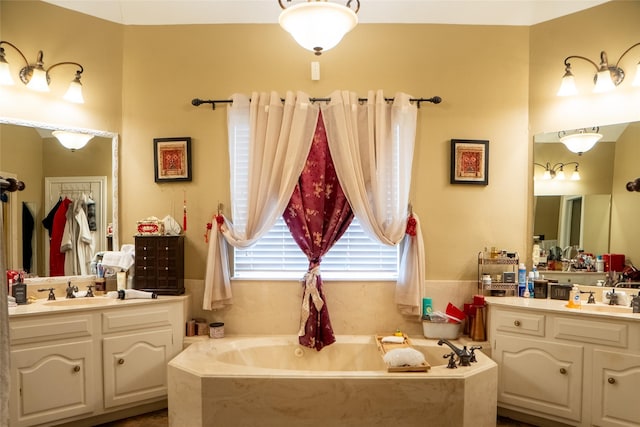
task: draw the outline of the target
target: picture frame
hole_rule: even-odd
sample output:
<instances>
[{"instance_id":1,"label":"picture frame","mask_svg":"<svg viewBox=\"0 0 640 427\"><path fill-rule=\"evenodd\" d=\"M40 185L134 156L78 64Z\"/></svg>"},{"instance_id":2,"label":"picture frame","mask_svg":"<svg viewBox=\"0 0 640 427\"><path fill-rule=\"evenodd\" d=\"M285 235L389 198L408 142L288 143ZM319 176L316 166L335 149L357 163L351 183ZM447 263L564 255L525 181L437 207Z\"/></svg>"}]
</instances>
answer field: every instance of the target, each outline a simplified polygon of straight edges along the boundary
<instances>
[{"instance_id":1,"label":"picture frame","mask_svg":"<svg viewBox=\"0 0 640 427\"><path fill-rule=\"evenodd\" d=\"M450 180L450 184L465 184L488 185L489 171L489 140L484 140L451 139L451 157Z\"/></svg>"},{"instance_id":2,"label":"picture frame","mask_svg":"<svg viewBox=\"0 0 640 427\"><path fill-rule=\"evenodd\" d=\"M192 181L191 137L172 137L170 138L154 138L154 164L155 182L159 183L168 182Z\"/></svg>"}]
</instances>

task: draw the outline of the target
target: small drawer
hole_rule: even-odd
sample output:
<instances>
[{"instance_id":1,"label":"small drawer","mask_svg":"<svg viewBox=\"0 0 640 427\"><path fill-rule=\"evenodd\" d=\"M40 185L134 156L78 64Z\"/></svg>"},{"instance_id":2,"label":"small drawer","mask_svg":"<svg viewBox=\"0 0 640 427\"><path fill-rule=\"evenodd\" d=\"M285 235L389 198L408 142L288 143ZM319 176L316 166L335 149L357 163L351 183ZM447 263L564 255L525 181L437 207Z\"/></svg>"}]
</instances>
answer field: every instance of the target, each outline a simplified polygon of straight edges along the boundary
<instances>
[{"instance_id":1,"label":"small drawer","mask_svg":"<svg viewBox=\"0 0 640 427\"><path fill-rule=\"evenodd\" d=\"M156 307L152 307L120 310L110 310L102 313L102 329L103 333L109 333L125 331L134 329L151 328L171 325L171 315L169 306L164 305Z\"/></svg>"},{"instance_id":2,"label":"small drawer","mask_svg":"<svg viewBox=\"0 0 640 427\"><path fill-rule=\"evenodd\" d=\"M629 331L627 324L614 322L600 321L592 321L580 318L557 317L553 323L553 338L582 342L601 344L614 347L627 348Z\"/></svg>"},{"instance_id":3,"label":"small drawer","mask_svg":"<svg viewBox=\"0 0 640 427\"><path fill-rule=\"evenodd\" d=\"M497 309L493 312L491 321L496 325L496 330L498 331L537 336L541 337L545 335L545 316L543 315L526 312Z\"/></svg>"},{"instance_id":4,"label":"small drawer","mask_svg":"<svg viewBox=\"0 0 640 427\"><path fill-rule=\"evenodd\" d=\"M93 317L90 315L71 315L65 315L41 317L26 319L16 319L9 321L10 337L10 341L12 345L80 337L84 337L91 336L93 331Z\"/></svg>"}]
</instances>

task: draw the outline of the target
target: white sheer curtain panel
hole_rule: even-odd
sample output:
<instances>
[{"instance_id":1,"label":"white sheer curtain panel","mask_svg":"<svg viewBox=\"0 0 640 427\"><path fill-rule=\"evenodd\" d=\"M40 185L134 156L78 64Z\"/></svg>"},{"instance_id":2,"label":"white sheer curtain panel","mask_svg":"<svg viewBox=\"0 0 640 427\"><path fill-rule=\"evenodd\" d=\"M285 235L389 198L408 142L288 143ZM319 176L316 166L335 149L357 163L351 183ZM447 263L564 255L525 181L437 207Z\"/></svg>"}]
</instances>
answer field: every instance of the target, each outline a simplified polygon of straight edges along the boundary
<instances>
[{"instance_id":1,"label":"white sheer curtain panel","mask_svg":"<svg viewBox=\"0 0 640 427\"><path fill-rule=\"evenodd\" d=\"M279 94L273 92L269 94L253 92L250 99L245 95L234 95L232 104L228 108L229 153L232 161L234 156L248 155L247 171L235 171L231 168L231 195L236 193L233 189L239 180L247 180L248 193L245 200L231 200L231 207L234 223L225 217L218 228L212 231L207 260L203 309L208 310L219 308L231 303L231 290L229 280L228 248L227 243L239 248L246 248L252 245L273 226L286 207L302 170L309 152L318 118L319 109L309 101L309 96L301 92L287 92L283 103ZM250 132L248 149L239 149L235 136L243 132Z\"/></svg>"},{"instance_id":2,"label":"white sheer curtain panel","mask_svg":"<svg viewBox=\"0 0 640 427\"><path fill-rule=\"evenodd\" d=\"M329 146L340 183L353 210L366 232L372 237L387 245L396 245L402 241L406 232L416 130L417 107L411 103L409 94L397 93L392 103L386 101L382 91L369 91L367 104L361 104L356 93L345 91L336 91L331 94L331 102L321 107L325 123ZM420 315L420 297L424 276L424 260L424 252L421 233L414 237L420 241L410 253L411 258L402 257L396 292L396 301L401 312L408 315Z\"/></svg>"}]
</instances>

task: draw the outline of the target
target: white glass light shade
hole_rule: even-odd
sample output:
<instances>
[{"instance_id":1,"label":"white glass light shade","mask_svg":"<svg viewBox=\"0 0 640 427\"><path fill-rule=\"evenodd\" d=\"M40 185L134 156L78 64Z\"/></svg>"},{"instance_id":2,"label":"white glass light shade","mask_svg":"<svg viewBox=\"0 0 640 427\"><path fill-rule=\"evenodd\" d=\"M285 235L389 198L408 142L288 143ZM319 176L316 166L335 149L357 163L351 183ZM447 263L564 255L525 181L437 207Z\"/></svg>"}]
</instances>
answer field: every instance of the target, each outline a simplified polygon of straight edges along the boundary
<instances>
[{"instance_id":1,"label":"white glass light shade","mask_svg":"<svg viewBox=\"0 0 640 427\"><path fill-rule=\"evenodd\" d=\"M549 169L546 169L544 173L543 174L542 179L545 180L551 180L552 178L552 177L551 173Z\"/></svg>"},{"instance_id":2,"label":"white glass light shade","mask_svg":"<svg viewBox=\"0 0 640 427\"><path fill-rule=\"evenodd\" d=\"M597 133L588 133L584 132L582 133L577 133L561 137L560 140L570 151L579 154L589 151L602 137L602 135Z\"/></svg>"},{"instance_id":3,"label":"white glass light shade","mask_svg":"<svg viewBox=\"0 0 640 427\"><path fill-rule=\"evenodd\" d=\"M555 178L559 181L564 181L566 178L564 170L563 171L562 166L556 173Z\"/></svg>"},{"instance_id":4,"label":"white glass light shade","mask_svg":"<svg viewBox=\"0 0 640 427\"><path fill-rule=\"evenodd\" d=\"M557 96L572 96L577 94L578 92L575 84L575 80L573 74L566 74L562 79L561 85L557 93Z\"/></svg>"},{"instance_id":5,"label":"white glass light shade","mask_svg":"<svg viewBox=\"0 0 640 427\"><path fill-rule=\"evenodd\" d=\"M31 76L27 85L26 86L30 89L35 91L44 92L49 92L49 86L47 80L46 71L41 68L33 68Z\"/></svg>"},{"instance_id":6,"label":"white glass light shade","mask_svg":"<svg viewBox=\"0 0 640 427\"><path fill-rule=\"evenodd\" d=\"M593 91L595 93L600 93L612 91L616 88L611 76L611 72L608 69L604 69L597 73L595 85Z\"/></svg>"},{"instance_id":7,"label":"white glass light shade","mask_svg":"<svg viewBox=\"0 0 640 427\"><path fill-rule=\"evenodd\" d=\"M93 135L81 133L72 132L64 131L53 131L52 133L59 141L64 147L73 151L83 148L93 137Z\"/></svg>"},{"instance_id":8,"label":"white glass light shade","mask_svg":"<svg viewBox=\"0 0 640 427\"><path fill-rule=\"evenodd\" d=\"M358 24L356 13L346 6L323 1L312 1L291 6L283 10L280 15L279 20L281 27L291 34L298 44L306 49L320 54L336 46L346 34Z\"/></svg>"},{"instance_id":9,"label":"white glass light shade","mask_svg":"<svg viewBox=\"0 0 640 427\"><path fill-rule=\"evenodd\" d=\"M636 67L635 77L632 83L632 86L640 87L640 62L639 62Z\"/></svg>"},{"instance_id":10,"label":"white glass light shade","mask_svg":"<svg viewBox=\"0 0 640 427\"><path fill-rule=\"evenodd\" d=\"M0 61L0 85L13 85L15 84L10 72L9 64L3 59L1 60Z\"/></svg>"},{"instance_id":11,"label":"white glass light shade","mask_svg":"<svg viewBox=\"0 0 640 427\"><path fill-rule=\"evenodd\" d=\"M581 178L579 172L576 167L576 169L572 174L570 180L575 181L579 181Z\"/></svg>"},{"instance_id":12,"label":"white glass light shade","mask_svg":"<svg viewBox=\"0 0 640 427\"><path fill-rule=\"evenodd\" d=\"M68 101L76 103L83 104L84 102L82 91L82 85L78 79L74 79L70 84L63 98Z\"/></svg>"}]
</instances>

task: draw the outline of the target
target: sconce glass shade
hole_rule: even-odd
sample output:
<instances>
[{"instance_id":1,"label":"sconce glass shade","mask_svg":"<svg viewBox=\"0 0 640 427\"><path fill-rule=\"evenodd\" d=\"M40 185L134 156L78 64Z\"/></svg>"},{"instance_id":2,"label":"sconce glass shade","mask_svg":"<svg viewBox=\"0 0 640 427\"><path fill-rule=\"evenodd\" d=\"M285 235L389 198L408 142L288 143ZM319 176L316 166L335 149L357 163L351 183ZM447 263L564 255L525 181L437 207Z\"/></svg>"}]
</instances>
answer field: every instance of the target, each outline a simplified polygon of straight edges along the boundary
<instances>
[{"instance_id":1,"label":"sconce glass shade","mask_svg":"<svg viewBox=\"0 0 640 427\"><path fill-rule=\"evenodd\" d=\"M311 1L291 6L283 10L280 15L279 20L281 27L291 34L298 44L318 55L336 46L346 34L354 28L358 22L357 14L348 7L324 1Z\"/></svg>"},{"instance_id":2,"label":"sconce glass shade","mask_svg":"<svg viewBox=\"0 0 640 427\"><path fill-rule=\"evenodd\" d=\"M608 68L602 69L597 73L595 85L593 91L595 93L602 93L612 91L616 88L612 78L610 70Z\"/></svg>"},{"instance_id":3,"label":"sconce glass shade","mask_svg":"<svg viewBox=\"0 0 640 427\"><path fill-rule=\"evenodd\" d=\"M564 181L566 178L565 173L562 167L560 167L560 168L556 173L555 178L559 181Z\"/></svg>"},{"instance_id":4,"label":"sconce glass shade","mask_svg":"<svg viewBox=\"0 0 640 427\"><path fill-rule=\"evenodd\" d=\"M49 86L47 80L47 75L45 70L41 67L36 67L32 69L32 73L28 83L27 83L26 87L32 90L42 92L49 92Z\"/></svg>"},{"instance_id":5,"label":"sconce glass shade","mask_svg":"<svg viewBox=\"0 0 640 427\"><path fill-rule=\"evenodd\" d=\"M632 83L632 86L639 87L640 87L640 61L637 65L636 70L635 77Z\"/></svg>"},{"instance_id":6,"label":"sconce glass shade","mask_svg":"<svg viewBox=\"0 0 640 427\"><path fill-rule=\"evenodd\" d=\"M578 181L581 179L580 174L577 167L576 168L572 174L571 178L569 179L572 181Z\"/></svg>"},{"instance_id":7,"label":"sconce glass shade","mask_svg":"<svg viewBox=\"0 0 640 427\"><path fill-rule=\"evenodd\" d=\"M576 153L580 155L583 153L588 151L593 148L598 141L602 138L602 135L598 133L593 133L582 132L578 133L567 135L560 138L560 142L562 142L571 152Z\"/></svg>"},{"instance_id":8,"label":"sconce glass shade","mask_svg":"<svg viewBox=\"0 0 640 427\"><path fill-rule=\"evenodd\" d=\"M73 151L83 148L93 137L93 135L73 132L63 131L53 131L52 133L64 147Z\"/></svg>"},{"instance_id":9,"label":"sconce glass shade","mask_svg":"<svg viewBox=\"0 0 640 427\"><path fill-rule=\"evenodd\" d=\"M11 78L11 73L8 62L3 58L5 57L0 57L0 85L14 85L15 83L12 77Z\"/></svg>"},{"instance_id":10,"label":"sconce glass shade","mask_svg":"<svg viewBox=\"0 0 640 427\"><path fill-rule=\"evenodd\" d=\"M543 174L542 179L545 180L551 180L553 178L549 169L546 169L544 173Z\"/></svg>"},{"instance_id":11,"label":"sconce glass shade","mask_svg":"<svg viewBox=\"0 0 640 427\"><path fill-rule=\"evenodd\" d=\"M567 71L563 77L561 83L560 87L557 93L557 96L572 96L578 93L575 83L575 78L571 72Z\"/></svg>"},{"instance_id":12,"label":"sconce glass shade","mask_svg":"<svg viewBox=\"0 0 640 427\"><path fill-rule=\"evenodd\" d=\"M83 104L84 100L82 93L82 85L79 79L75 78L70 84L63 98L68 101L76 103Z\"/></svg>"}]
</instances>

